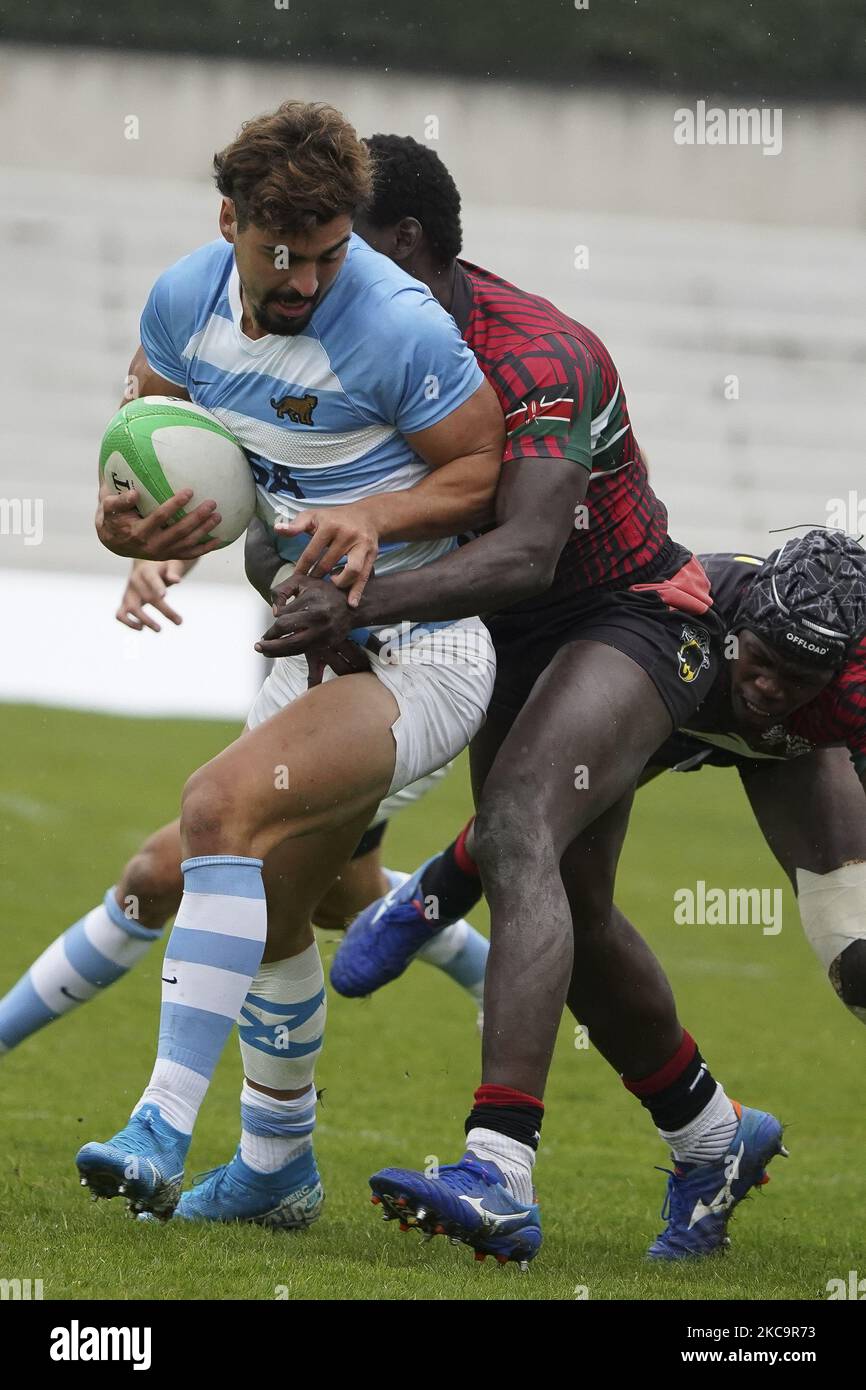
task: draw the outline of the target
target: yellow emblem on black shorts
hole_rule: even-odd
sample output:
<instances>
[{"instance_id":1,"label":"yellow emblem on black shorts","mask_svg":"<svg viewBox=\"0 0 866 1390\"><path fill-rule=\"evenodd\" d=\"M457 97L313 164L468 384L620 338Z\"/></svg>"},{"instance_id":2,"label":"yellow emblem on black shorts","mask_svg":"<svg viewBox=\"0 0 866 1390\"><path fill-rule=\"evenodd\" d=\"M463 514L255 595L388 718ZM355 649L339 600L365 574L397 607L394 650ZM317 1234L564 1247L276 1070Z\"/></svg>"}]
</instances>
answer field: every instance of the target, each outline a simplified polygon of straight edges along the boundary
<instances>
[{"instance_id":1,"label":"yellow emblem on black shorts","mask_svg":"<svg viewBox=\"0 0 866 1390\"><path fill-rule=\"evenodd\" d=\"M706 630L684 625L681 636L681 644L677 653L678 671L681 680L687 683L693 682L703 669L708 669L710 665L709 638Z\"/></svg>"}]
</instances>

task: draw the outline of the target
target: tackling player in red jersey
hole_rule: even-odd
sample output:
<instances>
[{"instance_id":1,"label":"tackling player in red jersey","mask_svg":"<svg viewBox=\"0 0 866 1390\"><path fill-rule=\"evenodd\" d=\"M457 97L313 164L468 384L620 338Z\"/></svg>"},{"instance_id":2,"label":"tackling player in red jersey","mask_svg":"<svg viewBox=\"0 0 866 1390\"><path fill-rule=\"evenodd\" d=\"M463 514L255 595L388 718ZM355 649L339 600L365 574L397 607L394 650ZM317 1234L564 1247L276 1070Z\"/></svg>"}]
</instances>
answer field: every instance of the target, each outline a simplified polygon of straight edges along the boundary
<instances>
[{"instance_id":1,"label":"tackling player in red jersey","mask_svg":"<svg viewBox=\"0 0 866 1390\"><path fill-rule=\"evenodd\" d=\"M429 1231L444 1230L483 1253L524 1262L535 1255L542 1240L531 1177L543 1112L542 1095L562 1010L575 979L582 983L581 1016L598 1047L621 1074L636 1079L687 1175L701 1225L683 1248L678 1227L654 1253L666 1259L723 1245L728 1216L781 1147L781 1126L772 1116L731 1103L679 1022L667 981L647 946L613 907L613 880L636 783L652 751L700 707L719 669L723 628L712 606L708 580L698 561L668 536L665 510L651 491L614 363L598 337L542 299L459 260L459 195L435 153L407 138L375 136L370 143L382 176L373 206L358 224L361 235L428 285L457 321L498 395L509 426L494 527L418 576L373 577L354 612L336 586L297 575L279 588L285 603L260 647L271 656L337 644L360 623L421 621L480 611L494 636L499 668L486 724L471 747L477 813L476 851L491 909L492 939L485 995L483 1079L467 1122L467 1154L437 1178L391 1169L371 1180L376 1195ZM307 517L311 531L326 519L313 512Z\"/></svg>"}]
</instances>

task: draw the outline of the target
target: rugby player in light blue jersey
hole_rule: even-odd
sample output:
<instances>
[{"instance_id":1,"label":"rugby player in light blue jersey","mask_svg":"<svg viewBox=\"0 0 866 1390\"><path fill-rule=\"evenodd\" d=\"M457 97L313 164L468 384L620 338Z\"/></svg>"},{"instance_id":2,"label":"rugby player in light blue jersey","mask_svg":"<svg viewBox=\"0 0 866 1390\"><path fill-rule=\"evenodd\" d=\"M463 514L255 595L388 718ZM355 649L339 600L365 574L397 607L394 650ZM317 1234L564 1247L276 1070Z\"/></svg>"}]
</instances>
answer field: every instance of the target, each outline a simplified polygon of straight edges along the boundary
<instances>
[{"instance_id":1,"label":"rugby player in light blue jersey","mask_svg":"<svg viewBox=\"0 0 866 1390\"><path fill-rule=\"evenodd\" d=\"M222 239L191 254L159 278L142 316L142 345L130 369L140 394L181 394L215 412L251 457L264 520L282 523L277 547L304 574L326 573L345 556L333 583L359 594L369 575L420 567L454 548L456 535L490 518L505 435L500 407L453 322L427 290L351 235L352 216L372 187L368 152L338 112L320 105L290 104L250 123L215 161ZM405 642L378 651L375 632L352 634L368 646L366 670L352 670L357 649L313 654L316 667L331 661L320 684L308 689L308 662L296 656L277 660L255 703L244 735L188 781L182 807L184 893L166 955L158 1053L152 1076L126 1127L106 1143L87 1143L76 1157L83 1182L99 1196L126 1195L133 1209L170 1217L179 1199L192 1128L223 1045L238 1015L245 1072L241 1144L235 1156L183 1199L184 1216L302 1226L318 1216L323 1196L310 1141L315 1119L314 1061L322 1047L325 984L310 924L313 909L356 845L381 800L443 765L465 747L482 724L495 664L486 628L473 618L413 626ZM101 540L116 553L146 559L191 559L207 552L216 504L205 502L183 521L167 524L189 496L181 492L144 521L135 513L135 494L116 499L103 490L96 524Z\"/></svg>"}]
</instances>

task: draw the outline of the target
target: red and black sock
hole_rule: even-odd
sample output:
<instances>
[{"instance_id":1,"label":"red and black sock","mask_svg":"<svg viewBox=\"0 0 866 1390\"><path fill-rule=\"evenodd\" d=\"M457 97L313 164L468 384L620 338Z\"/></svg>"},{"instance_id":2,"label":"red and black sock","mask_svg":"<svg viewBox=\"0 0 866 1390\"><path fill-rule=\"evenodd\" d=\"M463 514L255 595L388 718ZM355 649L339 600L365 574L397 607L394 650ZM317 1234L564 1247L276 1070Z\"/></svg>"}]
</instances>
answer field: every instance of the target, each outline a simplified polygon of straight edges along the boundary
<instances>
[{"instance_id":1,"label":"red and black sock","mask_svg":"<svg viewBox=\"0 0 866 1390\"><path fill-rule=\"evenodd\" d=\"M436 909L435 916L431 910L431 921L438 930L452 924L467 914L479 902L483 891L477 866L466 848L465 841L474 820L470 820L455 841L426 868L419 884L418 895L426 905L432 897Z\"/></svg>"},{"instance_id":2,"label":"red and black sock","mask_svg":"<svg viewBox=\"0 0 866 1390\"><path fill-rule=\"evenodd\" d=\"M465 1123L465 1132L467 1136L472 1129L483 1128L502 1134L530 1147L534 1152L538 1148L544 1106L542 1101L530 1095L506 1086L491 1084L482 1084L475 1092L474 1105Z\"/></svg>"},{"instance_id":3,"label":"red and black sock","mask_svg":"<svg viewBox=\"0 0 866 1390\"><path fill-rule=\"evenodd\" d=\"M703 1110L715 1092L717 1084L692 1037L684 1031L681 1043L671 1058L658 1071L639 1079L622 1078L625 1087L640 1099L641 1103L651 1114L657 1128L669 1132L684 1128Z\"/></svg>"}]
</instances>

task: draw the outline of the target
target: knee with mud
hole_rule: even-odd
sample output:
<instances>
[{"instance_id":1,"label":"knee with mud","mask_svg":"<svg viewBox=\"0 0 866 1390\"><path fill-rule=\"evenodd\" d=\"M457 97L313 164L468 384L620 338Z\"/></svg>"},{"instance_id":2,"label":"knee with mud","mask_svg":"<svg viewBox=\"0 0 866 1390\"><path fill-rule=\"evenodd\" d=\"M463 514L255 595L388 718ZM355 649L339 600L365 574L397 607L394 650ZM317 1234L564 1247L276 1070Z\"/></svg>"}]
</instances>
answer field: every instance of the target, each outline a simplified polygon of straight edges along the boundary
<instances>
[{"instance_id":1,"label":"knee with mud","mask_svg":"<svg viewBox=\"0 0 866 1390\"><path fill-rule=\"evenodd\" d=\"M182 800L181 831L184 858L195 858L209 855L254 854L251 843L255 831L243 800L229 784L223 774L209 765L192 774L185 787Z\"/></svg>"},{"instance_id":2,"label":"knee with mud","mask_svg":"<svg viewBox=\"0 0 866 1390\"><path fill-rule=\"evenodd\" d=\"M519 797L508 791L494 791L488 796L486 791L474 825L474 858L479 867L487 894L516 882L526 884L528 875L558 873L559 853L543 813L529 795ZM532 814L526 815L531 806Z\"/></svg>"}]
</instances>

